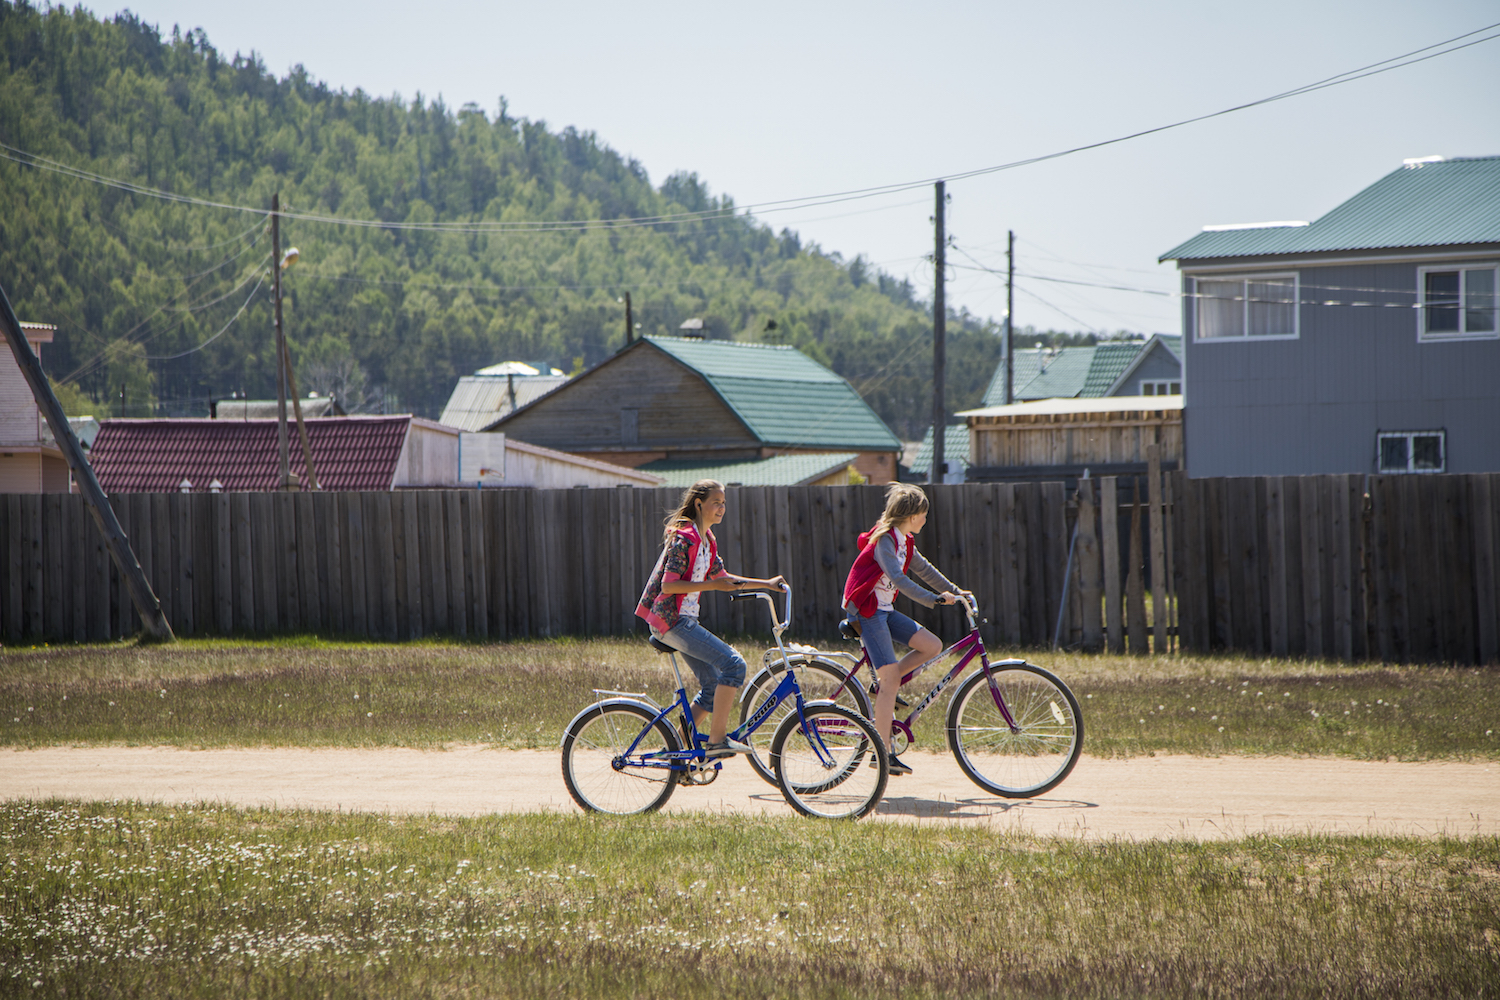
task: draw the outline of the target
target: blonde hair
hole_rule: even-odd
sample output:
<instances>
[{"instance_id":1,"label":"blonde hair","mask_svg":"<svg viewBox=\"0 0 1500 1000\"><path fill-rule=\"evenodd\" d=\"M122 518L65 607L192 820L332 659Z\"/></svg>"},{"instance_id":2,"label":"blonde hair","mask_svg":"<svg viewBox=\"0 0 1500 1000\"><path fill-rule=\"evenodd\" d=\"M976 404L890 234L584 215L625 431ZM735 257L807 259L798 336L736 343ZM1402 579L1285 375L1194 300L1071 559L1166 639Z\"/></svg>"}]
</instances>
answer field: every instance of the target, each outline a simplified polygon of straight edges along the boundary
<instances>
[{"instance_id":1,"label":"blonde hair","mask_svg":"<svg viewBox=\"0 0 1500 1000\"><path fill-rule=\"evenodd\" d=\"M911 484L893 483L887 488L885 508L868 537L867 544L872 544L906 519L929 510L929 500L918 486Z\"/></svg>"},{"instance_id":2,"label":"blonde hair","mask_svg":"<svg viewBox=\"0 0 1500 1000\"><path fill-rule=\"evenodd\" d=\"M701 514L701 505L715 490L724 491L724 485L716 480L705 479L697 482L684 491L677 507L664 520L663 545L669 544L675 533L687 524L695 524Z\"/></svg>"}]
</instances>

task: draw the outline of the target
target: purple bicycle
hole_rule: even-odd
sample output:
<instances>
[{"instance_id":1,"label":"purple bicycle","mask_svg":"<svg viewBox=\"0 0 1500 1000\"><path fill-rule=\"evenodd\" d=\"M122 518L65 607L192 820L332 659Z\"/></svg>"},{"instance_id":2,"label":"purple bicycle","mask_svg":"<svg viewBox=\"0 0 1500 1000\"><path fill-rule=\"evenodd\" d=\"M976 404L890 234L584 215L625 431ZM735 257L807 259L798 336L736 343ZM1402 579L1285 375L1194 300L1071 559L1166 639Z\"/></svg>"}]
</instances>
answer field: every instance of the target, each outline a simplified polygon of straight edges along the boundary
<instances>
[{"instance_id":1,"label":"purple bicycle","mask_svg":"<svg viewBox=\"0 0 1500 1000\"><path fill-rule=\"evenodd\" d=\"M1050 671L1017 658L990 663L978 628L981 622L973 594L961 593L970 633L903 677L903 685L947 657L956 659L949 672L913 707L898 699L898 707L912 707L905 719L893 720L892 745L898 755L914 742L913 724L976 657L981 667L958 686L948 705L946 731L948 745L963 772L985 791L1007 798L1027 798L1052 790L1070 774L1082 751L1084 728L1078 701L1063 681ZM876 680L867 692L859 677L863 665L875 676L866 651L859 655L790 643L773 658L769 652L761 669L745 686L741 699L741 718L757 715L787 669L794 671L806 698L836 702L869 719L872 714L870 692L879 690ZM763 778L774 783L774 777L752 733L752 765ZM840 629L849 640L859 640L846 621Z\"/></svg>"}]
</instances>

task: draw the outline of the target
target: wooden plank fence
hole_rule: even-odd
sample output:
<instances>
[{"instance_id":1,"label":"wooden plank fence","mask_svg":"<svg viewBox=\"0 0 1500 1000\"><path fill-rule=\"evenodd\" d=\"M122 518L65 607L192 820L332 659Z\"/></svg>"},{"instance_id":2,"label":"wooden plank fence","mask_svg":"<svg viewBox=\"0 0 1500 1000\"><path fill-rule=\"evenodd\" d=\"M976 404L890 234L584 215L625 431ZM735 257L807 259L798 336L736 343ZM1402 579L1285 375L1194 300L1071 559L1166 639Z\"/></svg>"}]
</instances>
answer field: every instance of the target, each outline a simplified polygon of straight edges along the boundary
<instances>
[{"instance_id":1,"label":"wooden plank fence","mask_svg":"<svg viewBox=\"0 0 1500 1000\"><path fill-rule=\"evenodd\" d=\"M1061 483L975 484L927 487L933 509L919 546L951 578L981 595L986 641L997 649L1046 647L1059 623L1063 647L1137 653L1236 651L1257 654L1416 662L1494 663L1500 658L1500 491L1496 476L1340 476L1195 480L1175 473L1089 480L1070 498ZM178 635L308 633L402 640L435 633L489 640L539 636L641 634L634 604L659 552L661 519L677 498L677 490L605 490L117 495L110 501ZM138 631L140 622L80 497L54 494L0 496L0 642L101 641ZM728 568L759 578L784 572L795 588L793 638L827 641L837 635L840 596L859 532L871 525L884 504L881 487L731 488L728 516L717 532ZM711 596L704 605L704 625L722 633L765 631L764 609ZM956 610L915 608L916 620L951 639L963 626Z\"/></svg>"}]
</instances>

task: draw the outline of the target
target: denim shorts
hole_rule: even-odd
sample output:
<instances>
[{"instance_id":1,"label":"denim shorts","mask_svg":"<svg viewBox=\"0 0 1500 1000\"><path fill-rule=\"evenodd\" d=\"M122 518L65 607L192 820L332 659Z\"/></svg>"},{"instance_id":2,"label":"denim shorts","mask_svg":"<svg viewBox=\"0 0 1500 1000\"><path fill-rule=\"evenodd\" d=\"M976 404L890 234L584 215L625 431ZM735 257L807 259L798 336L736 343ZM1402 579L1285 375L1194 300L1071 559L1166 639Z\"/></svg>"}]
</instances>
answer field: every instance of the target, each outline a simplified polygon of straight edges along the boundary
<instances>
[{"instance_id":1,"label":"denim shorts","mask_svg":"<svg viewBox=\"0 0 1500 1000\"><path fill-rule=\"evenodd\" d=\"M701 626L696 618L682 617L672 629L659 637L660 641L676 649L683 654L702 688L693 701L708 712L713 710L715 686L722 685L737 688L744 684L746 673L746 662L739 652Z\"/></svg>"},{"instance_id":2,"label":"denim shorts","mask_svg":"<svg viewBox=\"0 0 1500 1000\"><path fill-rule=\"evenodd\" d=\"M861 630L861 640L873 665L878 668L897 662L899 658L895 653L893 640L905 644L923 628L910 618L895 610L877 610L873 616L867 618L851 608L848 612L850 620L857 621Z\"/></svg>"}]
</instances>

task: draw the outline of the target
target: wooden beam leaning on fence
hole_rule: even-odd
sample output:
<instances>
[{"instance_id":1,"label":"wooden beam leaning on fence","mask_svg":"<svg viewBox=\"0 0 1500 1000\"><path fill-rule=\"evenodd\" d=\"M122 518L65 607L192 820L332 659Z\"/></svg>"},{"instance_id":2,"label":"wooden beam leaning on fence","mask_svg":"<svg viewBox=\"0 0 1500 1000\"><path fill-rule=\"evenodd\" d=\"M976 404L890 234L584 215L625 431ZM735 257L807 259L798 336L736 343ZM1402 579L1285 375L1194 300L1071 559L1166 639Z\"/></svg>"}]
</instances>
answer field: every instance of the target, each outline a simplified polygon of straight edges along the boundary
<instances>
[{"instance_id":1,"label":"wooden beam leaning on fence","mask_svg":"<svg viewBox=\"0 0 1500 1000\"><path fill-rule=\"evenodd\" d=\"M0 324L16 360L30 387L34 397L68 463L115 563L126 583L133 602L151 638L162 641L175 641L175 636L107 499L41 367L39 360L24 336L18 319L4 290L0 287Z\"/></svg>"}]
</instances>

